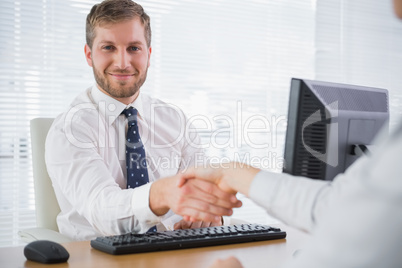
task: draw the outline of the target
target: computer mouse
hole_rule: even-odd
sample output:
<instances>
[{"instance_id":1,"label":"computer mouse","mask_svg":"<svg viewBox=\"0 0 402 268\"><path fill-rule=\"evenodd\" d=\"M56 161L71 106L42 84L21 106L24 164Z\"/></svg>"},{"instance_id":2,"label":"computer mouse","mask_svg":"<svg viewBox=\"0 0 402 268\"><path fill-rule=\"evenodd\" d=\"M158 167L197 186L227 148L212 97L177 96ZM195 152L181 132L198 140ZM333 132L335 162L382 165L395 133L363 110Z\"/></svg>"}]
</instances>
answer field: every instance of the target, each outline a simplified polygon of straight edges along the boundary
<instances>
[{"instance_id":1,"label":"computer mouse","mask_svg":"<svg viewBox=\"0 0 402 268\"><path fill-rule=\"evenodd\" d=\"M65 262L69 259L69 254L65 248L61 245L55 242L50 241L46 240L39 240L37 241L31 242L25 246L24 250L24 254L27 259L33 261L43 263L58 263Z\"/></svg>"}]
</instances>

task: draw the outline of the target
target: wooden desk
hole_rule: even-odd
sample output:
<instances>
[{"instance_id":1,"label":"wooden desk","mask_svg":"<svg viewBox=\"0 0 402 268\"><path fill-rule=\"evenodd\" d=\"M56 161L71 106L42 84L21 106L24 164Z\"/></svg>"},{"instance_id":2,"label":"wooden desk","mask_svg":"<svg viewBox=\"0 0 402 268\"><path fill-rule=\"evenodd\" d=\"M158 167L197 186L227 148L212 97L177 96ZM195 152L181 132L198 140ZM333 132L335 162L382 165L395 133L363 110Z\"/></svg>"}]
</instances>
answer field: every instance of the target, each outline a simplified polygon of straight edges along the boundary
<instances>
[{"instance_id":1,"label":"wooden desk","mask_svg":"<svg viewBox=\"0 0 402 268\"><path fill-rule=\"evenodd\" d=\"M158 267L169 268L183 268L187 267L196 268L206 268L219 258L225 258L233 255L240 259L245 268L262 267L278 267L287 260L291 258L294 251L301 248L308 235L295 229L281 225L276 225L287 232L287 238L279 240L209 247L148 253L123 255L116 256L107 254L91 248L89 241L75 242L62 244L71 255L67 263L46 265L26 260L23 254L24 246L5 248L0 248L0 266L8 268L21 267L44 267L59 268L63 267L76 268L102 268L119 267L154 268Z\"/></svg>"}]
</instances>

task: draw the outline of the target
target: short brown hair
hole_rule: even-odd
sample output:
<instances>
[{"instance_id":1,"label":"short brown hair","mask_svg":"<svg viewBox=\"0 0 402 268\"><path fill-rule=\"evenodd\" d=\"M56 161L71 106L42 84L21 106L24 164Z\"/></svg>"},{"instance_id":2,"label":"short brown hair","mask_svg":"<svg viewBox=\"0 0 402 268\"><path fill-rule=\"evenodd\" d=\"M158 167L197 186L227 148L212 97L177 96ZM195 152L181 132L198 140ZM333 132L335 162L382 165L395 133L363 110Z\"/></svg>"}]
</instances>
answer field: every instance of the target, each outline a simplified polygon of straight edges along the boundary
<instances>
[{"instance_id":1,"label":"short brown hair","mask_svg":"<svg viewBox=\"0 0 402 268\"><path fill-rule=\"evenodd\" d=\"M149 48L151 44L151 35L150 18L145 12L142 6L130 0L105 0L99 4L93 6L90 12L87 16L86 23L86 43L91 49L96 35L95 31L95 27L104 25L108 24L112 24L124 21L133 19L139 17L144 27L145 33L145 39Z\"/></svg>"}]
</instances>

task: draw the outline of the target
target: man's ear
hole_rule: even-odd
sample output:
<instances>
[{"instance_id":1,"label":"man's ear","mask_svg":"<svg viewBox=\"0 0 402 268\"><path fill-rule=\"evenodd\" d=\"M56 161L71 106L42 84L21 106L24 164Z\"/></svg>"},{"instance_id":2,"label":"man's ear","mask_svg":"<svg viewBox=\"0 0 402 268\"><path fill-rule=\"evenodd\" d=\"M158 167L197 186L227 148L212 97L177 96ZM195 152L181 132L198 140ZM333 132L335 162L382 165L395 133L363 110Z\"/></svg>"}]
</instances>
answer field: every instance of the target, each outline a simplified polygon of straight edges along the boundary
<instances>
[{"instance_id":1,"label":"man's ear","mask_svg":"<svg viewBox=\"0 0 402 268\"><path fill-rule=\"evenodd\" d=\"M89 44L85 44L84 50L85 54L85 57L87 62L90 67L93 67L91 52L91 48L87 45Z\"/></svg>"},{"instance_id":2,"label":"man's ear","mask_svg":"<svg viewBox=\"0 0 402 268\"><path fill-rule=\"evenodd\" d=\"M149 47L148 60L148 66L147 67L151 66L150 65L150 60L152 49L152 47Z\"/></svg>"}]
</instances>

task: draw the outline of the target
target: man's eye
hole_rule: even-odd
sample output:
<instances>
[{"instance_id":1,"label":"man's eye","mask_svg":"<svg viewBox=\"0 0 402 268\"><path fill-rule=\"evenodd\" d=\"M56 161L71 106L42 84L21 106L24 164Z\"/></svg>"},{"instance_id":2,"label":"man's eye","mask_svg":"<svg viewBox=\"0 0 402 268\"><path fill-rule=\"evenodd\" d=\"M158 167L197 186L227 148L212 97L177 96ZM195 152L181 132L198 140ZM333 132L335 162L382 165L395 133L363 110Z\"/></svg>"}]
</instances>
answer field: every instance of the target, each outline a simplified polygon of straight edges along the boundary
<instances>
[{"instance_id":1,"label":"man's eye","mask_svg":"<svg viewBox=\"0 0 402 268\"><path fill-rule=\"evenodd\" d=\"M132 46L134 47L130 47L129 50L132 51L137 51L140 49L138 47Z\"/></svg>"},{"instance_id":2,"label":"man's eye","mask_svg":"<svg viewBox=\"0 0 402 268\"><path fill-rule=\"evenodd\" d=\"M103 49L108 50L112 50L113 47L110 45L108 46L104 46Z\"/></svg>"}]
</instances>

